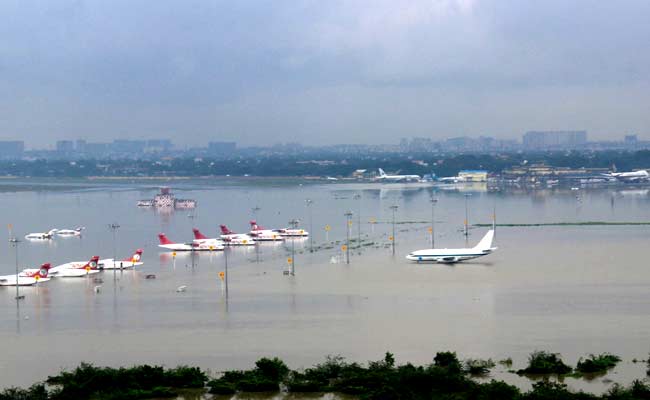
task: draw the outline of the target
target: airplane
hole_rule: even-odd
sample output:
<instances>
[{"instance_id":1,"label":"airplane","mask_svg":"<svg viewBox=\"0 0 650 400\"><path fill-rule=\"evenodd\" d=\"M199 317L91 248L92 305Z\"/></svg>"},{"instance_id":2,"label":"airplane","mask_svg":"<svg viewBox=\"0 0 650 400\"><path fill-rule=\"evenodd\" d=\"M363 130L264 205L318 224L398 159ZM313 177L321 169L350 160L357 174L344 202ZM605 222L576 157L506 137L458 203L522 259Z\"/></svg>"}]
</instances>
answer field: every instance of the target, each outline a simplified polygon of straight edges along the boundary
<instances>
[{"instance_id":1,"label":"airplane","mask_svg":"<svg viewBox=\"0 0 650 400\"><path fill-rule=\"evenodd\" d=\"M220 225L221 233L220 238L224 241L226 245L255 245L255 241L250 235L246 234L238 234L232 231L225 225Z\"/></svg>"},{"instance_id":2,"label":"airplane","mask_svg":"<svg viewBox=\"0 0 650 400\"><path fill-rule=\"evenodd\" d=\"M30 286L42 282L50 280L48 276L50 268L50 263L45 263L38 269L26 269L19 273L17 278L15 274L12 275L0 276L0 286Z\"/></svg>"},{"instance_id":3,"label":"airplane","mask_svg":"<svg viewBox=\"0 0 650 400\"><path fill-rule=\"evenodd\" d=\"M54 235L58 230L56 229L51 229L50 231L46 232L28 233L30 234L25 235L25 239L32 240L48 240L52 239Z\"/></svg>"},{"instance_id":4,"label":"airplane","mask_svg":"<svg viewBox=\"0 0 650 400\"><path fill-rule=\"evenodd\" d=\"M50 269L50 276L58 278L59 277L82 277L99 273L100 272L100 268L98 264L99 256L93 256L89 261L83 264L77 263L68 263L62 264Z\"/></svg>"},{"instance_id":5,"label":"airplane","mask_svg":"<svg viewBox=\"0 0 650 400\"><path fill-rule=\"evenodd\" d=\"M448 263L455 263L487 255L498 249L492 246L494 235L494 230L490 229L475 247L471 248L449 249L432 249L420 250L409 253L405 258L411 261L422 262L431 261L429 262Z\"/></svg>"},{"instance_id":6,"label":"airplane","mask_svg":"<svg viewBox=\"0 0 650 400\"><path fill-rule=\"evenodd\" d=\"M267 229L262 227L257 224L255 220L250 221L251 228L250 235L257 241L283 241L284 237L276 230Z\"/></svg>"},{"instance_id":7,"label":"airplane","mask_svg":"<svg viewBox=\"0 0 650 400\"><path fill-rule=\"evenodd\" d=\"M85 227L78 227L74 229L64 229L58 230L57 229L56 234L62 236L80 236L83 229L84 231Z\"/></svg>"},{"instance_id":8,"label":"airplane","mask_svg":"<svg viewBox=\"0 0 650 400\"><path fill-rule=\"evenodd\" d=\"M200 232L197 228L192 228L195 239L191 243L211 246L209 245L216 246L224 246L227 244L220 238L209 238Z\"/></svg>"},{"instance_id":9,"label":"airplane","mask_svg":"<svg viewBox=\"0 0 650 400\"><path fill-rule=\"evenodd\" d=\"M438 182L443 183L459 183L466 182L466 178L458 176L454 176L452 177L443 177L438 179Z\"/></svg>"},{"instance_id":10,"label":"airplane","mask_svg":"<svg viewBox=\"0 0 650 400\"><path fill-rule=\"evenodd\" d=\"M143 250L138 248L133 255L129 258L121 260L107 259L99 259L99 268L111 270L112 269L125 269L130 268L144 264L140 261L142 256Z\"/></svg>"},{"instance_id":11,"label":"airplane","mask_svg":"<svg viewBox=\"0 0 650 400\"><path fill-rule=\"evenodd\" d=\"M618 180L631 182L638 181L645 181L650 179L650 173L646 170L637 170L639 171L623 172L614 172L607 174L602 174L605 176L610 178L614 178Z\"/></svg>"},{"instance_id":12,"label":"airplane","mask_svg":"<svg viewBox=\"0 0 650 400\"><path fill-rule=\"evenodd\" d=\"M256 240L278 240L274 237L280 236L280 238L295 237L309 237L309 232L303 229L284 228L278 229L266 229L260 226L254 221L250 221L251 227L251 236L256 237ZM259 237L267 237L267 239L258 238L254 235L263 235ZM268 239L269 237L272 239Z\"/></svg>"},{"instance_id":13,"label":"airplane","mask_svg":"<svg viewBox=\"0 0 650 400\"><path fill-rule=\"evenodd\" d=\"M378 168L379 175L375 180L390 182L413 182L411 181L419 182L422 178L418 175L387 175L383 169Z\"/></svg>"},{"instance_id":14,"label":"airplane","mask_svg":"<svg viewBox=\"0 0 650 400\"><path fill-rule=\"evenodd\" d=\"M158 246L164 249L175 251L211 251L224 250L224 245L219 243L215 241L194 241L190 243L175 243L171 241L167 238L165 234L161 233L158 235L160 243Z\"/></svg>"}]
</instances>

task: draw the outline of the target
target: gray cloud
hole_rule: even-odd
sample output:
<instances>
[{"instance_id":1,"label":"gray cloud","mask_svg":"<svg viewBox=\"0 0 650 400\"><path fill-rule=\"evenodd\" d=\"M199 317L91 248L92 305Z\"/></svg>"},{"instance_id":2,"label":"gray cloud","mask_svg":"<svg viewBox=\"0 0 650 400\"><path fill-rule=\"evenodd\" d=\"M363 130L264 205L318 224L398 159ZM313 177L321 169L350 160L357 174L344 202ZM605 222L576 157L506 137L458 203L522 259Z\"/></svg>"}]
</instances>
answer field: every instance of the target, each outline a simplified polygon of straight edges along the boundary
<instances>
[{"instance_id":1,"label":"gray cloud","mask_svg":"<svg viewBox=\"0 0 650 400\"><path fill-rule=\"evenodd\" d=\"M647 136L650 120L646 111L650 98L648 38L650 3L644 0L611 2L597 1L434 0L392 1L128 1L8 1L0 3L0 138L22 137L30 144L50 143L59 138L171 137L180 143L197 144L212 139L233 139L245 144L267 144L298 139L304 143L369 142L395 142L401 136L419 135L440 138L461 134L516 137L528 129L587 128L594 137L606 138L632 132Z\"/></svg>"}]
</instances>

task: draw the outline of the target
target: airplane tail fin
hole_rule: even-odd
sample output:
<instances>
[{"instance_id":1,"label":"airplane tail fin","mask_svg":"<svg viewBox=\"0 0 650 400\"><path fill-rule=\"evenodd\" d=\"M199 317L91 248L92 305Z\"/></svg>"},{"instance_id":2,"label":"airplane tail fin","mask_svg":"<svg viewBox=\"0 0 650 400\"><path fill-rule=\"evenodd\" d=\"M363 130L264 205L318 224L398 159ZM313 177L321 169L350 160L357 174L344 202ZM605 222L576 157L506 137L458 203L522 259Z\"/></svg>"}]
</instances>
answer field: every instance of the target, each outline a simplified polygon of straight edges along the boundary
<instances>
[{"instance_id":1,"label":"airplane tail fin","mask_svg":"<svg viewBox=\"0 0 650 400\"><path fill-rule=\"evenodd\" d=\"M481 240L475 247L475 249L480 251L492 249L492 244L494 237L494 230L490 229Z\"/></svg>"},{"instance_id":2,"label":"airplane tail fin","mask_svg":"<svg viewBox=\"0 0 650 400\"><path fill-rule=\"evenodd\" d=\"M168 239L164 233L160 233L158 236L161 245L175 244L173 242Z\"/></svg>"},{"instance_id":3,"label":"airplane tail fin","mask_svg":"<svg viewBox=\"0 0 650 400\"><path fill-rule=\"evenodd\" d=\"M378 168L379 176L381 177L385 177L386 175L385 171L381 168Z\"/></svg>"},{"instance_id":4,"label":"airplane tail fin","mask_svg":"<svg viewBox=\"0 0 650 400\"><path fill-rule=\"evenodd\" d=\"M88 271L89 270L93 270L97 269L98 266L99 256L93 256L86 265L82 268Z\"/></svg>"},{"instance_id":5,"label":"airplane tail fin","mask_svg":"<svg viewBox=\"0 0 650 400\"><path fill-rule=\"evenodd\" d=\"M36 275L39 278L47 278L51 264L49 263L43 263Z\"/></svg>"},{"instance_id":6,"label":"airplane tail fin","mask_svg":"<svg viewBox=\"0 0 650 400\"><path fill-rule=\"evenodd\" d=\"M197 228L193 228L193 231L195 239L200 240L204 239L208 239L207 237L200 232Z\"/></svg>"},{"instance_id":7,"label":"airplane tail fin","mask_svg":"<svg viewBox=\"0 0 650 400\"><path fill-rule=\"evenodd\" d=\"M220 228L223 235L227 235L234 234L226 225L220 225Z\"/></svg>"},{"instance_id":8,"label":"airplane tail fin","mask_svg":"<svg viewBox=\"0 0 650 400\"><path fill-rule=\"evenodd\" d=\"M251 220L250 223L252 231L253 230L262 230L265 229L261 226L259 226L255 220Z\"/></svg>"},{"instance_id":9,"label":"airplane tail fin","mask_svg":"<svg viewBox=\"0 0 650 400\"><path fill-rule=\"evenodd\" d=\"M130 260L124 260L127 261L134 262L138 262L142 259L141 258L143 251L142 249L137 249L135 253L132 256Z\"/></svg>"}]
</instances>

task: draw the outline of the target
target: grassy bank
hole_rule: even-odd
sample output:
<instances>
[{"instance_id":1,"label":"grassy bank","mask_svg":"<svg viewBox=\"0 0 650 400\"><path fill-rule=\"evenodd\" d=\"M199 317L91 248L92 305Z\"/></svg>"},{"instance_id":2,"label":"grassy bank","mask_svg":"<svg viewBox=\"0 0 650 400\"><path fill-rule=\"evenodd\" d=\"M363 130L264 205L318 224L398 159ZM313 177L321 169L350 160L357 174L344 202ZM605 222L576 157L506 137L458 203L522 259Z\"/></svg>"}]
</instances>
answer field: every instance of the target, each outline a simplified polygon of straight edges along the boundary
<instances>
[{"instance_id":1,"label":"grassy bank","mask_svg":"<svg viewBox=\"0 0 650 400\"><path fill-rule=\"evenodd\" d=\"M175 398L190 388L218 396L230 396L239 393L277 392L296 393L339 393L363 399L392 400L447 399L506 400L587 399L627 400L650 399L650 383L635 380L628 388L614 384L609 391L601 395L569 391L565 385L545 379L533 384L533 388L526 392L502 381L477 382L472 378L478 376L486 377L496 364L491 360L474 359L461 361L454 352L438 352L429 365L417 366L411 364L397 365L391 353L386 353L382 360L368 362L366 366L355 362L348 362L341 357L327 357L324 362L303 370L292 370L279 358L261 358L251 370L233 370L222 372L218 378L210 380L206 372L196 368L183 366L172 369L146 365L127 368L103 368L84 363L71 371L65 371L27 389L11 388L0 392L0 400L34 400L89 399L105 400L128 399ZM548 376L566 376L574 371L572 376L609 370L620 361L619 357L606 353L580 360L575 370L563 362L559 354L537 351L529 357L528 367L516 372L523 375ZM498 361L502 365L511 365L511 360ZM650 375L650 361L647 369Z\"/></svg>"}]
</instances>

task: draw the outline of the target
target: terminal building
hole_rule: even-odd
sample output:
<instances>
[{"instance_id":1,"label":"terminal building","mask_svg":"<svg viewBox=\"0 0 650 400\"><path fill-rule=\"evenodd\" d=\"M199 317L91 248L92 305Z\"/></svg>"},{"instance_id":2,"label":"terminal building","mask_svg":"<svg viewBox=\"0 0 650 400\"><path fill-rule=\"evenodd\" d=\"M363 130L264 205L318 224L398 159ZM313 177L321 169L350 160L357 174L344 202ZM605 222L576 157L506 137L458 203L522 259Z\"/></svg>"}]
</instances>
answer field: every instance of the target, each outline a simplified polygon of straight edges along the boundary
<instances>
[{"instance_id":1,"label":"terminal building","mask_svg":"<svg viewBox=\"0 0 650 400\"><path fill-rule=\"evenodd\" d=\"M487 182L488 176L488 172L484 170L463 170L458 173L458 177L461 178L466 182Z\"/></svg>"}]
</instances>

